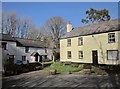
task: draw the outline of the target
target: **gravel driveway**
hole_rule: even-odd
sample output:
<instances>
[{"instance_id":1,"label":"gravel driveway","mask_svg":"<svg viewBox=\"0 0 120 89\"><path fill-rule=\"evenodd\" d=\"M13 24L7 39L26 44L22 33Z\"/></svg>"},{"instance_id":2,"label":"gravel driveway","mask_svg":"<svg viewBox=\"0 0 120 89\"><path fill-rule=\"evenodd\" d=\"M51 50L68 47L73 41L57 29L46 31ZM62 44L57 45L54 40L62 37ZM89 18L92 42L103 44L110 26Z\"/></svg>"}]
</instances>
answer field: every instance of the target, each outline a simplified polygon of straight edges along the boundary
<instances>
[{"instance_id":1,"label":"gravel driveway","mask_svg":"<svg viewBox=\"0 0 120 89\"><path fill-rule=\"evenodd\" d=\"M73 88L82 87L91 87L97 89L101 89L101 87L112 87L112 89L119 87L118 88L120 87L120 76L116 75L106 75L102 76L94 75L88 75L72 74L63 74L53 75L49 75L49 73L42 70L38 70L40 71L28 72L30 73L25 73L18 75L6 77L3 77L2 85L3 89L12 88L17 88L17 87L29 89L30 88L47 87L75 87Z\"/></svg>"}]
</instances>

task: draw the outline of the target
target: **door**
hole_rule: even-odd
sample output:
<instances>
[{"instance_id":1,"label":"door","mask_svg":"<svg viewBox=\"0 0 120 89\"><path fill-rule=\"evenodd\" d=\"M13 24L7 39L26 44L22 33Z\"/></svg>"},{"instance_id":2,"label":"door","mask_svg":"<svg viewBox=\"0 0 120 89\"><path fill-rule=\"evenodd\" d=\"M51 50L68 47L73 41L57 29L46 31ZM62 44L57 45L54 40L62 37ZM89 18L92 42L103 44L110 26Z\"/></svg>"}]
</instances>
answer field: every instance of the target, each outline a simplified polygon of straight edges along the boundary
<instances>
[{"instance_id":1,"label":"door","mask_svg":"<svg viewBox=\"0 0 120 89\"><path fill-rule=\"evenodd\" d=\"M93 50L95 51L92 51L92 56L93 64L96 65L98 64L98 57L97 50Z\"/></svg>"},{"instance_id":2,"label":"door","mask_svg":"<svg viewBox=\"0 0 120 89\"><path fill-rule=\"evenodd\" d=\"M38 62L38 55L35 56L35 61Z\"/></svg>"},{"instance_id":3,"label":"door","mask_svg":"<svg viewBox=\"0 0 120 89\"><path fill-rule=\"evenodd\" d=\"M42 62L42 56L40 56L39 62Z\"/></svg>"}]
</instances>

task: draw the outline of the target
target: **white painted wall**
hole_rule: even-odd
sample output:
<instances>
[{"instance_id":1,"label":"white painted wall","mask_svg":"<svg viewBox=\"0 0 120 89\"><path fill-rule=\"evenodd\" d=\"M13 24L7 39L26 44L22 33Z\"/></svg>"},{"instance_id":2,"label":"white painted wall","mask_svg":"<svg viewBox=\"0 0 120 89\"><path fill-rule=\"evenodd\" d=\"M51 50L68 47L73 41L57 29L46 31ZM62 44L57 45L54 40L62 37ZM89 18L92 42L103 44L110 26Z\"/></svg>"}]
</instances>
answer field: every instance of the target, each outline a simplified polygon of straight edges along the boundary
<instances>
[{"instance_id":1,"label":"white painted wall","mask_svg":"<svg viewBox=\"0 0 120 89\"><path fill-rule=\"evenodd\" d=\"M22 62L22 56L26 56L26 61L23 61L23 64L26 64L28 59L30 63L33 62L35 62L35 57L30 55L34 52L43 53L45 53L45 49L41 48L37 48L29 47L29 51L27 54L25 51L25 47L20 47L16 46L16 42L4 41L2 41L2 42L6 42L7 43L6 48L7 49L2 51L2 55L3 59L2 57L3 61L3 65L4 65L6 58L7 60L8 55L6 54L13 55L14 55L15 58L14 63L18 62L17 61L17 60L21 60ZM47 56L50 60L52 55L52 50L51 49L47 49L47 55L49 56ZM0 42L1 44L1 41Z\"/></svg>"}]
</instances>

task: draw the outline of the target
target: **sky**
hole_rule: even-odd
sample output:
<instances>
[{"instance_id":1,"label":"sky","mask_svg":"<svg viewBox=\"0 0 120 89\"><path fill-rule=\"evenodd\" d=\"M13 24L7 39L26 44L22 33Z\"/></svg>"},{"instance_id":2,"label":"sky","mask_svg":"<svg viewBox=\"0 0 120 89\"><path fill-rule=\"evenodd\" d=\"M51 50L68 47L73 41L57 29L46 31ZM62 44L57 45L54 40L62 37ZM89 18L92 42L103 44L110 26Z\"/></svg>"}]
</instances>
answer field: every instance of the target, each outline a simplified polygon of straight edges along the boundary
<instances>
[{"instance_id":1,"label":"sky","mask_svg":"<svg viewBox=\"0 0 120 89\"><path fill-rule=\"evenodd\" d=\"M46 21L50 18L54 16L58 16L62 17L66 21L70 21L72 23L73 27L77 27L85 25L81 21L81 19L85 18L86 16L85 12L91 8L94 8L99 10L101 9L105 9L109 10L109 14L110 12L111 19L118 18L118 3L116 2L2 2L2 9L5 14L10 11L14 11L18 17L23 18L21 17L27 16L31 18L36 26L38 27L42 27Z\"/></svg>"}]
</instances>

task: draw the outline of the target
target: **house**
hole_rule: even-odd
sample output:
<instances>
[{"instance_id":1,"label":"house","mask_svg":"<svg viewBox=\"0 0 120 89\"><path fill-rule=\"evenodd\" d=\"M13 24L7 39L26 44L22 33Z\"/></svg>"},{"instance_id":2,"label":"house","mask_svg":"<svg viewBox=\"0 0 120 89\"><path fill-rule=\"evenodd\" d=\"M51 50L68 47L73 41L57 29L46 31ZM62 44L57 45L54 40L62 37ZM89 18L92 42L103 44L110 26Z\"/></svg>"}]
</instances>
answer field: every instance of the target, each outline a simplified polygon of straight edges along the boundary
<instances>
[{"instance_id":1,"label":"house","mask_svg":"<svg viewBox=\"0 0 120 89\"><path fill-rule=\"evenodd\" d=\"M46 46L45 45L43 41L36 41L24 39L17 38L10 36L12 35L4 34L0 34L0 40L2 51L2 58L3 66L6 62L8 58L9 60L10 61L15 64L21 64L21 63L25 64L29 63L38 62L48 61L52 60L52 55L53 57L52 50L50 49Z\"/></svg>"},{"instance_id":2,"label":"house","mask_svg":"<svg viewBox=\"0 0 120 89\"><path fill-rule=\"evenodd\" d=\"M61 38L60 41L60 61L62 62L66 62L68 61L74 63L83 63L98 64L115 65L116 65L120 64L120 22L119 24L120 19L112 19L114 20L105 21L94 24L84 26L75 28L73 30L72 25L70 22L67 25L67 31L66 35Z\"/></svg>"}]
</instances>

